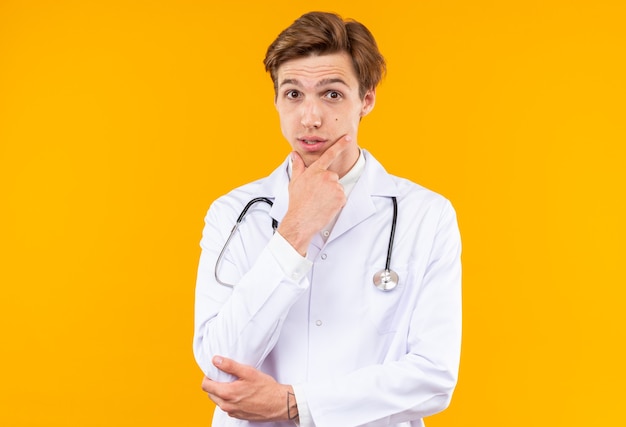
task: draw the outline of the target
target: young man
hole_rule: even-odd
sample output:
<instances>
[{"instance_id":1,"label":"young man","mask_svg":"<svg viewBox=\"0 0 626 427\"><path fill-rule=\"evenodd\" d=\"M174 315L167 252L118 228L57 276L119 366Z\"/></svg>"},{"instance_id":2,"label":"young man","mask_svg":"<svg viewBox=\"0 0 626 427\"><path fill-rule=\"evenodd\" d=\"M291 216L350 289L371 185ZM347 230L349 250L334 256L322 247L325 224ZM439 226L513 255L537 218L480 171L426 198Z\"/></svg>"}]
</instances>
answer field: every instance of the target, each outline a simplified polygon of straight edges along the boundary
<instances>
[{"instance_id":1,"label":"young man","mask_svg":"<svg viewBox=\"0 0 626 427\"><path fill-rule=\"evenodd\" d=\"M389 175L375 159L357 144L359 122L375 107L376 89L386 66L370 32L359 22L342 20L338 15L314 12L303 15L279 35L269 48L264 62L274 83L282 133L292 147L292 153L270 176L236 189L212 203L206 218L196 292L194 355L204 374L203 389L216 404L213 426L337 426L423 426L422 418L447 408L457 379L461 332L461 246L454 210L446 199L408 180ZM247 203L258 197L267 198L266 203L253 203L235 230L233 226Z\"/></svg>"}]
</instances>

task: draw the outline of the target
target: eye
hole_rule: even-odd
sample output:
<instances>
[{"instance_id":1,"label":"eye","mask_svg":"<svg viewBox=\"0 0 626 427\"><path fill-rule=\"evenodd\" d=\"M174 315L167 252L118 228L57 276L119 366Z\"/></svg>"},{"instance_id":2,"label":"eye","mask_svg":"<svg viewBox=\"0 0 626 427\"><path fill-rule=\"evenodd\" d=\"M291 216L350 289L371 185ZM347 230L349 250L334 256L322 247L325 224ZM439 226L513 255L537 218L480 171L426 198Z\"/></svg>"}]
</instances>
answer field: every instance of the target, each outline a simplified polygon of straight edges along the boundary
<instances>
[{"instance_id":1,"label":"eye","mask_svg":"<svg viewBox=\"0 0 626 427\"><path fill-rule=\"evenodd\" d=\"M342 99L342 95L341 93L337 91L331 90L332 91L328 91L325 95L326 98L332 100L338 100Z\"/></svg>"},{"instance_id":2,"label":"eye","mask_svg":"<svg viewBox=\"0 0 626 427\"><path fill-rule=\"evenodd\" d=\"M300 93L296 90L295 90L291 89L293 90L288 90L285 94L286 98L289 99L296 99L300 97Z\"/></svg>"}]
</instances>

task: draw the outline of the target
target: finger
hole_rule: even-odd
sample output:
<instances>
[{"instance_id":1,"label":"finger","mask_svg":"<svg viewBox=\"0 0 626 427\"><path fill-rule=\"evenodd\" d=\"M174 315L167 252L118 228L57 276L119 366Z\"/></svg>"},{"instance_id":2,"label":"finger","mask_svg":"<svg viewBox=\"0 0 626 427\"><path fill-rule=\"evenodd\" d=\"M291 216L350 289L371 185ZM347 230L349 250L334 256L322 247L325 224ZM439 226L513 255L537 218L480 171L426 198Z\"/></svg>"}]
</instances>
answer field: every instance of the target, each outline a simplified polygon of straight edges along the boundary
<instances>
[{"instance_id":1,"label":"finger","mask_svg":"<svg viewBox=\"0 0 626 427\"><path fill-rule=\"evenodd\" d=\"M292 154L292 174L291 178L293 179L298 177L299 176L305 171L306 167L303 160L300 155L296 152L294 151Z\"/></svg>"},{"instance_id":2,"label":"finger","mask_svg":"<svg viewBox=\"0 0 626 427\"><path fill-rule=\"evenodd\" d=\"M326 150L314 164L320 169L327 170L332 164L340 155L344 151L351 146L352 140L350 136L346 135L341 138L334 144Z\"/></svg>"},{"instance_id":3,"label":"finger","mask_svg":"<svg viewBox=\"0 0 626 427\"><path fill-rule=\"evenodd\" d=\"M221 407L224 402L228 398L229 394L230 387L232 383L224 383L216 382L205 376L202 383L202 389L207 395L216 405Z\"/></svg>"},{"instance_id":4,"label":"finger","mask_svg":"<svg viewBox=\"0 0 626 427\"><path fill-rule=\"evenodd\" d=\"M242 378L245 374L247 366L239 363L231 359L226 358L221 356L215 356L213 359L213 364L219 369L224 372L232 375L238 378Z\"/></svg>"},{"instance_id":5,"label":"finger","mask_svg":"<svg viewBox=\"0 0 626 427\"><path fill-rule=\"evenodd\" d=\"M209 378L205 376L202 382L201 386L203 391L207 393L212 393L215 391L215 387L216 383Z\"/></svg>"},{"instance_id":6,"label":"finger","mask_svg":"<svg viewBox=\"0 0 626 427\"><path fill-rule=\"evenodd\" d=\"M215 395L211 393L206 394L208 395L209 399L211 399L217 406L221 406L222 405L224 401L216 395Z\"/></svg>"}]
</instances>

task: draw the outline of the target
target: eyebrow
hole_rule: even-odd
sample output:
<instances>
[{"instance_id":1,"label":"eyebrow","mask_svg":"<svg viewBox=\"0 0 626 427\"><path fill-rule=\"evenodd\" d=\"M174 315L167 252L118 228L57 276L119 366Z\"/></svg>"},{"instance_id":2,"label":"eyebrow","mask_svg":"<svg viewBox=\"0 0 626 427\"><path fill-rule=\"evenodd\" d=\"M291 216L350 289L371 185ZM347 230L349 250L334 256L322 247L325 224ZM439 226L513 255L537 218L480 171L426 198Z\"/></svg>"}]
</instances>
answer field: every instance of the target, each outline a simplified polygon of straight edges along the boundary
<instances>
[{"instance_id":1,"label":"eyebrow","mask_svg":"<svg viewBox=\"0 0 626 427\"><path fill-rule=\"evenodd\" d=\"M349 86L343 79L339 78L325 78L327 79L320 80L316 85L316 87L321 87L330 84L339 83L345 85L346 87L350 87ZM280 83L279 87L281 87L287 84L292 84L296 86L300 87L303 85L296 79L285 79Z\"/></svg>"}]
</instances>

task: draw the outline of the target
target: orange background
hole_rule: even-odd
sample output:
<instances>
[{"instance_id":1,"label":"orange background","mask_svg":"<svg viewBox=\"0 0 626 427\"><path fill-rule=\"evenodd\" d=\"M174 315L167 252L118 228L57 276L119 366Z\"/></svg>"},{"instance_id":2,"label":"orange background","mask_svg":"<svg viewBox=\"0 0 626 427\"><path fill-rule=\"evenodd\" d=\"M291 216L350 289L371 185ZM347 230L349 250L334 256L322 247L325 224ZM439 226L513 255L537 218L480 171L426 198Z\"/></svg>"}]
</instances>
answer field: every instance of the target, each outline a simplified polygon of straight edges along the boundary
<instances>
[{"instance_id":1,"label":"orange background","mask_svg":"<svg viewBox=\"0 0 626 427\"><path fill-rule=\"evenodd\" d=\"M376 109L362 124L359 140L395 174L406 176L447 196L457 208L464 245L464 338L460 381L450 409L429 419L428 426L594 426L623 424L625 339L624 302L625 180L626 16L621 1L514 0L388 1L138 1L0 0L0 426L208 426L212 406L200 389L201 374L191 355L193 293L203 216L211 201L232 187L268 174L288 153L272 103L272 85L261 64L267 46L282 29L307 10L330 10L362 21L373 31L389 64L388 76L379 89Z\"/></svg>"}]
</instances>

